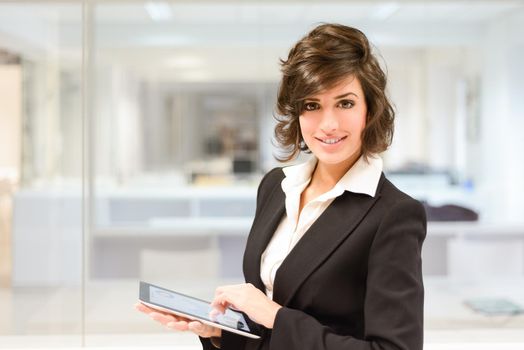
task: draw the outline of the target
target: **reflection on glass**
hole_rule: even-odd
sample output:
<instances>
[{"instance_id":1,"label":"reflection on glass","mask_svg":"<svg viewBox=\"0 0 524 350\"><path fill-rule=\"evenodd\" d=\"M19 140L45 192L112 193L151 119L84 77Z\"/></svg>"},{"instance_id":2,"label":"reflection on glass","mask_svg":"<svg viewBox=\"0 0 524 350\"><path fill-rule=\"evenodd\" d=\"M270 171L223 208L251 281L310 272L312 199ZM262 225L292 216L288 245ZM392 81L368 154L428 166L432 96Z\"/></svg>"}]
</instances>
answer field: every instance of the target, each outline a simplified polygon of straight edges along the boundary
<instances>
[{"instance_id":1,"label":"reflection on glass","mask_svg":"<svg viewBox=\"0 0 524 350\"><path fill-rule=\"evenodd\" d=\"M318 22L336 22L356 26L366 32L387 63L389 90L397 110L395 142L384 157L387 174L400 189L425 202L430 220L423 254L427 294L425 326L429 332L441 329L493 329L493 319L473 312L463 301L500 297L515 305L524 305L524 232L523 223L524 163L522 159L524 121L522 104L524 5L514 1L448 3L423 1L352 3L296 2L268 3L143 1L92 2L94 23L82 23L82 2L33 3L0 2L0 311L0 344L5 335L14 336L15 345L38 345L31 336L45 334L45 342L55 345L78 345L84 319L88 345L108 344L105 335L124 334L124 339L115 337L111 344L136 344L130 333L158 335L159 327L146 322L130 308L136 298L136 281L142 278L209 300L216 285L243 281L240 260L255 208L256 187L263 173L279 164L273 159L273 113L279 78L278 58L285 58L289 46ZM81 183L93 181L93 220L86 247L82 245L82 209ZM82 163L82 102L88 102L94 129L88 151L95 163ZM82 101L82 48L93 58L92 100ZM81 251L86 248L86 314L81 316ZM94 31L93 47L82 42L82 25ZM510 330L524 327L520 318L509 318L504 326ZM93 169L94 179L82 178L82 165ZM185 344L197 344L197 340L178 334L176 340ZM162 344L172 344L172 338L157 340Z\"/></svg>"},{"instance_id":2,"label":"reflection on glass","mask_svg":"<svg viewBox=\"0 0 524 350\"><path fill-rule=\"evenodd\" d=\"M82 300L81 296L82 246L82 185L81 61L81 4L57 4L5 3L0 4L0 238L0 339L1 347L79 346L81 342L82 324Z\"/></svg>"},{"instance_id":3,"label":"reflection on glass","mask_svg":"<svg viewBox=\"0 0 524 350\"><path fill-rule=\"evenodd\" d=\"M506 104L510 95L517 99L509 86L516 86L522 69L512 57L523 57L517 42L523 31L523 5L509 2L474 4L414 2L358 4L352 3L260 4L164 2L154 9L147 3L99 4L96 8L96 126L96 215L90 254L92 279L134 283L138 277L209 299L218 284L242 281L241 262L243 247L255 208L256 186L262 174L278 164L272 157L276 151L271 144L275 98L279 79L278 58L284 58L290 45L316 23L330 21L356 26L366 32L387 63L389 90L397 110L396 133L393 146L384 156L388 177L404 191L425 202L430 220L424 254L424 266L428 295L426 324L429 331L441 328L444 323L470 327L488 322L465 307L462 300L475 297L481 289L490 295L499 293L490 279L511 277L522 282L524 231L519 211L524 205L511 189L495 192L509 178L499 169L508 168L524 177L524 169L508 159L521 159L516 150L524 146L517 136L508 141L503 136L509 128L495 121L494 114L520 126L521 106ZM523 290L517 283L500 282L502 290ZM143 324L140 329L156 332L154 325ZM453 307L442 307L447 298L453 300ZM500 233L511 238L511 244L500 239ZM460 292L445 294L446 287ZM506 28L501 23L501 17L510 23Z\"/></svg>"}]
</instances>

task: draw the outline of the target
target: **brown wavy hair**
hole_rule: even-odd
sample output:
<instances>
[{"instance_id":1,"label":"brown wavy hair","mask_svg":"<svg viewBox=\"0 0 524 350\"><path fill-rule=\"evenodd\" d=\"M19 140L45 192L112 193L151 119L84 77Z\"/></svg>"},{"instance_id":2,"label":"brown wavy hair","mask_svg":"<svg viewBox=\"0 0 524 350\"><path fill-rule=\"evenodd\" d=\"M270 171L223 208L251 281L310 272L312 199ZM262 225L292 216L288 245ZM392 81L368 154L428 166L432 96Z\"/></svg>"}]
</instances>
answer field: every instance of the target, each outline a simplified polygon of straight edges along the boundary
<instances>
[{"instance_id":1,"label":"brown wavy hair","mask_svg":"<svg viewBox=\"0 0 524 350\"><path fill-rule=\"evenodd\" d=\"M322 24L315 28L292 47L286 60L280 59L282 75L277 98L276 114L277 124L274 131L276 140L285 153L283 157L275 157L280 161L290 161L301 151L310 152L304 141L300 130L299 119L306 99L335 86L349 76L355 76L359 81L363 90L367 107L366 125L361 134L362 144L362 153L366 158L371 154L384 152L391 144L394 131L394 110L386 95L386 76L374 54L367 38L360 30L339 24Z\"/></svg>"}]
</instances>

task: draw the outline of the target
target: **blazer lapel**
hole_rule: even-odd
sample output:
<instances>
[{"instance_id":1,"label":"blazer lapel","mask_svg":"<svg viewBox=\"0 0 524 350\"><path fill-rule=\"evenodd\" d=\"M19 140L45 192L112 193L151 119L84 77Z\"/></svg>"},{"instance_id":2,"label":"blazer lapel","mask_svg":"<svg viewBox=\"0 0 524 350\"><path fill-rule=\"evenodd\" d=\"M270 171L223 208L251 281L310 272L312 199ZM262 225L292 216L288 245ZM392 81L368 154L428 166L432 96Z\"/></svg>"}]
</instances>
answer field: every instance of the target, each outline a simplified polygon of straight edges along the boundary
<instances>
[{"instance_id":1,"label":"blazer lapel","mask_svg":"<svg viewBox=\"0 0 524 350\"><path fill-rule=\"evenodd\" d=\"M362 194L347 192L336 198L313 224L290 252L281 265L275 276L273 300L282 305L287 305L300 286L316 268L324 262L329 256L355 229L380 196L378 190L376 196L372 197Z\"/></svg>"},{"instance_id":2,"label":"blazer lapel","mask_svg":"<svg viewBox=\"0 0 524 350\"><path fill-rule=\"evenodd\" d=\"M260 212L260 216L253 224L249 236L244 254L243 268L246 281L253 284L260 290L265 291L265 287L260 277L260 270L261 256L273 235L285 212L285 195L280 186L280 181L279 181L269 198L264 204L264 208Z\"/></svg>"}]
</instances>

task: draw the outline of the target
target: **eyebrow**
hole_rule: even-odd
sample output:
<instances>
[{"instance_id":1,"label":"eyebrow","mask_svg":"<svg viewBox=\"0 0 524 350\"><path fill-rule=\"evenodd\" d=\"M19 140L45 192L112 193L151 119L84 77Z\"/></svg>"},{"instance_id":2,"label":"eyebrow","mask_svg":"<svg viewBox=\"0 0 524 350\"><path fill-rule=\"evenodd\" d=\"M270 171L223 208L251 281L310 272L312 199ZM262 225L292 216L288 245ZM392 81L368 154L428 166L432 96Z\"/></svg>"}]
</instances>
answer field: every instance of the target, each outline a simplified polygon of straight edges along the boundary
<instances>
[{"instance_id":1,"label":"eyebrow","mask_svg":"<svg viewBox=\"0 0 524 350\"><path fill-rule=\"evenodd\" d=\"M356 97L358 100L358 96L354 93L352 92L348 92L348 93L343 94L335 97L334 99L339 99L349 96L347 95L352 95ZM316 101L320 101L319 100L318 98L306 98L306 100Z\"/></svg>"}]
</instances>

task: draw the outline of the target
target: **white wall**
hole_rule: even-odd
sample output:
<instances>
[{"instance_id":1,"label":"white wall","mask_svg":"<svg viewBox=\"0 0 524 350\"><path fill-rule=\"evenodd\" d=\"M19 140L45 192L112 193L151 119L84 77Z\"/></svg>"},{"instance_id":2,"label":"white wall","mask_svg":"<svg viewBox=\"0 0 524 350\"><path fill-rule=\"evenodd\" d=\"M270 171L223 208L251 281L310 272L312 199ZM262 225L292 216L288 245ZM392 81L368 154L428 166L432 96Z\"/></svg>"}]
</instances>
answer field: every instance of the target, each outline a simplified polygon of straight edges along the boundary
<instances>
[{"instance_id":1,"label":"white wall","mask_svg":"<svg viewBox=\"0 0 524 350\"><path fill-rule=\"evenodd\" d=\"M489 219L499 221L521 221L524 210L524 139L523 135L524 125L524 89L523 85L524 77L524 35L522 25L524 21L524 13L515 14L506 21L497 21L490 24L483 48L482 87L481 122L481 140L482 164L479 178L481 188L485 196L486 205L489 205Z\"/></svg>"},{"instance_id":2,"label":"white wall","mask_svg":"<svg viewBox=\"0 0 524 350\"><path fill-rule=\"evenodd\" d=\"M467 178L471 164L468 160L468 154L472 145L467 136L467 113L469 113L467 96L472 88L471 84L479 74L480 68L478 49L471 46L441 46L443 47L385 48L383 53L388 73L388 89L396 110L395 133L392 146L385 155L386 168L398 168L409 162L423 163L435 169L449 169Z\"/></svg>"},{"instance_id":3,"label":"white wall","mask_svg":"<svg viewBox=\"0 0 524 350\"><path fill-rule=\"evenodd\" d=\"M422 162L426 160L428 151L425 134L427 129L427 114L425 110L425 98L426 94L425 79L425 57L424 50L419 48L409 48L395 49L387 48L382 51L388 75L388 91L396 112L395 127L395 132L392 145L385 155L385 166L389 168L396 168L413 161Z\"/></svg>"}]
</instances>

